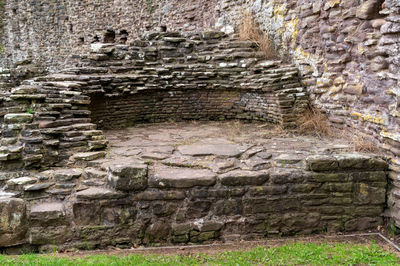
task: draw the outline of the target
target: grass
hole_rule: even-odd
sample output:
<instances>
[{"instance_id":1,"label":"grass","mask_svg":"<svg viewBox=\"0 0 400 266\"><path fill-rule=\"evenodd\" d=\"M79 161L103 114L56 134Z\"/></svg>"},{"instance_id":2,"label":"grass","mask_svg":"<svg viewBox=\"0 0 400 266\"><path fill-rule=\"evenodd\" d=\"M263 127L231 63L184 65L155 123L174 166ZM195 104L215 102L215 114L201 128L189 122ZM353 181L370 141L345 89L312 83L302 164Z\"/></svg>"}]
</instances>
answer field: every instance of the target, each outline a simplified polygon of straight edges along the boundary
<instances>
[{"instance_id":1,"label":"grass","mask_svg":"<svg viewBox=\"0 0 400 266\"><path fill-rule=\"evenodd\" d=\"M269 35L261 32L257 23L255 22L254 17L250 12L244 11L242 14L242 20L239 26L239 36L240 40L245 41L251 41L255 43L258 47L260 51L262 51L266 59L276 58L276 50L273 42Z\"/></svg>"},{"instance_id":2,"label":"grass","mask_svg":"<svg viewBox=\"0 0 400 266\"><path fill-rule=\"evenodd\" d=\"M314 108L310 107L310 108L306 110L298 120L298 124L299 124L297 129L298 133L320 137L329 136L333 135L331 127L328 119L325 114Z\"/></svg>"},{"instance_id":3,"label":"grass","mask_svg":"<svg viewBox=\"0 0 400 266\"><path fill-rule=\"evenodd\" d=\"M6 256L0 256L0 265L339 265L399 265L399 259L395 254L385 251L379 246L373 243L369 245L364 245L341 243L293 243L275 247L259 247L246 251L236 251L224 252L217 254L163 255L136 255L134 254L125 256L107 255L96 255L70 258L58 256L42 255L28 255L8 257Z\"/></svg>"}]
</instances>

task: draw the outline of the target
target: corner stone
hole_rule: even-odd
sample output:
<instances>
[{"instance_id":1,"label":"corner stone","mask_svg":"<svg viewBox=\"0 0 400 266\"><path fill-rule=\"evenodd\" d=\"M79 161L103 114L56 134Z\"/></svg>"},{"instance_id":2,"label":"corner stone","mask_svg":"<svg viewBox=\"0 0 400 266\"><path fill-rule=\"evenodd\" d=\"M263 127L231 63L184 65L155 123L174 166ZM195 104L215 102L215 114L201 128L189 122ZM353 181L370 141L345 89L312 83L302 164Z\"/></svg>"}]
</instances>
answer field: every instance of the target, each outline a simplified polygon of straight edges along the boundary
<instances>
[{"instance_id":1,"label":"corner stone","mask_svg":"<svg viewBox=\"0 0 400 266\"><path fill-rule=\"evenodd\" d=\"M11 198L7 199L0 200L0 247L6 247L20 245L26 243L25 237L27 229L27 224L26 205L24 200L20 199Z\"/></svg>"},{"instance_id":2,"label":"corner stone","mask_svg":"<svg viewBox=\"0 0 400 266\"><path fill-rule=\"evenodd\" d=\"M142 163L130 160L120 161L110 164L107 169L108 173L107 180L109 185L114 188L120 190L126 191L135 190L144 190L147 186L147 180L148 166Z\"/></svg>"}]
</instances>

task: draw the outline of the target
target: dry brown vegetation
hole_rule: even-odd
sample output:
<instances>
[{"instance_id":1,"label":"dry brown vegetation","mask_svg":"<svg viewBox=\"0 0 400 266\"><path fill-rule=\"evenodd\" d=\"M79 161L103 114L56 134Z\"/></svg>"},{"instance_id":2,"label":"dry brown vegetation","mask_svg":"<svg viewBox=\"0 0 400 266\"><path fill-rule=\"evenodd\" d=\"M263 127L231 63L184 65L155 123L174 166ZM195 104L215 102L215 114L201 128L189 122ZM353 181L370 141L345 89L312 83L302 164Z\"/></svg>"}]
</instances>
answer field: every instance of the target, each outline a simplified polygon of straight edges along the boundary
<instances>
[{"instance_id":1,"label":"dry brown vegetation","mask_svg":"<svg viewBox=\"0 0 400 266\"><path fill-rule=\"evenodd\" d=\"M276 50L273 42L267 34L263 34L259 29L259 25L255 21L254 17L249 11L244 11L242 14L242 20L239 26L239 36L240 40L245 41L252 41L257 44L258 48L262 51L267 59L271 59L276 57Z\"/></svg>"},{"instance_id":2,"label":"dry brown vegetation","mask_svg":"<svg viewBox=\"0 0 400 266\"><path fill-rule=\"evenodd\" d=\"M314 108L310 107L298 120L298 126L297 130L300 134L304 134L316 136L320 137L327 136L331 136L333 135L331 127L328 119L325 114Z\"/></svg>"},{"instance_id":3,"label":"dry brown vegetation","mask_svg":"<svg viewBox=\"0 0 400 266\"><path fill-rule=\"evenodd\" d=\"M379 150L376 144L369 138L365 136L359 135L353 135L352 140L353 145L354 143L354 150L358 152L371 153L377 153L380 151Z\"/></svg>"}]
</instances>

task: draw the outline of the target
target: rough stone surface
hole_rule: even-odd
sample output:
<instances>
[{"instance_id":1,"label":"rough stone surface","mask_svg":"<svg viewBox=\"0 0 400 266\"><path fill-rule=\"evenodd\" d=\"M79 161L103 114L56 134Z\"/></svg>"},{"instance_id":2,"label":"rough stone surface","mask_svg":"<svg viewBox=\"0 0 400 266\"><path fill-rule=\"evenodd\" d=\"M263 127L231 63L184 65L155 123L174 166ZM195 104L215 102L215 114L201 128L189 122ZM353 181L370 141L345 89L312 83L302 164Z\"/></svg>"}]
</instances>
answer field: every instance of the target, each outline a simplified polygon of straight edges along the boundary
<instances>
[{"instance_id":1,"label":"rough stone surface","mask_svg":"<svg viewBox=\"0 0 400 266\"><path fill-rule=\"evenodd\" d=\"M266 132L274 132L263 123L213 122L182 123L153 124L124 129L106 131L105 135L110 142L106 158L86 162L79 167L75 165L43 171L0 172L0 185L7 190L0 192L0 222L0 247L26 244L45 250L52 246L62 250L73 248L83 249L113 246L130 246L134 243L146 245L157 243L207 243L227 239L248 240L273 235L309 234L317 230L340 232L375 229L381 223L386 201L387 165L379 156L355 153L348 141L335 138L320 139L302 136L284 138L273 134L266 136ZM166 159L148 159L148 153L162 154ZM90 135L97 134L84 125ZM75 133L67 133L72 138ZM203 144L206 151L200 149Z\"/></svg>"},{"instance_id":2,"label":"rough stone surface","mask_svg":"<svg viewBox=\"0 0 400 266\"><path fill-rule=\"evenodd\" d=\"M154 173L149 180L150 186L162 188L169 188L167 187L176 188L188 188L196 186L210 186L215 184L216 180L216 175L209 170L204 169L170 168L162 167L154 169Z\"/></svg>"},{"instance_id":3,"label":"rough stone surface","mask_svg":"<svg viewBox=\"0 0 400 266\"><path fill-rule=\"evenodd\" d=\"M0 199L0 247L16 246L17 245L24 244L26 241L25 235L27 230L27 224L26 205L24 200L13 198L8 199Z\"/></svg>"},{"instance_id":4,"label":"rough stone surface","mask_svg":"<svg viewBox=\"0 0 400 266\"><path fill-rule=\"evenodd\" d=\"M127 160L116 160L118 161L109 164L108 169L108 177L107 175L108 184L116 189L125 191L136 190L142 190L146 188L147 184L147 179L148 173L146 164L137 161Z\"/></svg>"}]
</instances>

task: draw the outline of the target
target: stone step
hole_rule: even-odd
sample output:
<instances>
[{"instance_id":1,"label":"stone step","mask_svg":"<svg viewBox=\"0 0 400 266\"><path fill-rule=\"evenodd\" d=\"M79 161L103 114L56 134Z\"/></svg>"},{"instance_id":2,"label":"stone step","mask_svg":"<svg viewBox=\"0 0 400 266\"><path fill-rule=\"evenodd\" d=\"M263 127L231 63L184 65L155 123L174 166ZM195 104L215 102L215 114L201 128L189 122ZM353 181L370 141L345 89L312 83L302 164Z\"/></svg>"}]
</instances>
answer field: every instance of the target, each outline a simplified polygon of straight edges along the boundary
<instances>
[{"instance_id":1,"label":"stone step","mask_svg":"<svg viewBox=\"0 0 400 266\"><path fill-rule=\"evenodd\" d=\"M44 226L52 224L60 225L65 224L65 205L61 202L46 202L44 203L39 203L31 206L29 216L29 218L32 224L38 226Z\"/></svg>"},{"instance_id":2,"label":"stone step","mask_svg":"<svg viewBox=\"0 0 400 266\"><path fill-rule=\"evenodd\" d=\"M102 151L97 151L95 152L90 152L78 153L71 156L70 159L72 161L91 161L103 158L106 156L106 152Z\"/></svg>"}]
</instances>

